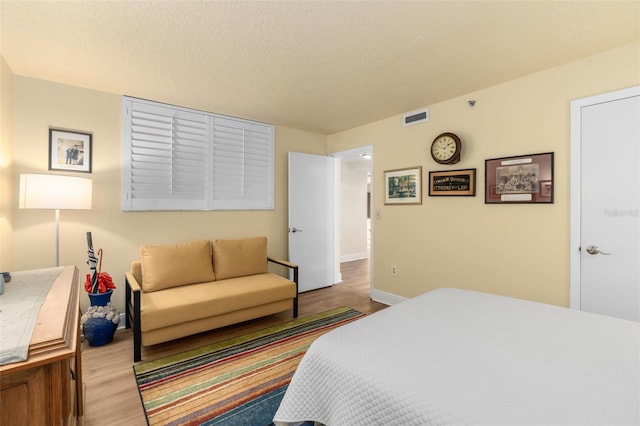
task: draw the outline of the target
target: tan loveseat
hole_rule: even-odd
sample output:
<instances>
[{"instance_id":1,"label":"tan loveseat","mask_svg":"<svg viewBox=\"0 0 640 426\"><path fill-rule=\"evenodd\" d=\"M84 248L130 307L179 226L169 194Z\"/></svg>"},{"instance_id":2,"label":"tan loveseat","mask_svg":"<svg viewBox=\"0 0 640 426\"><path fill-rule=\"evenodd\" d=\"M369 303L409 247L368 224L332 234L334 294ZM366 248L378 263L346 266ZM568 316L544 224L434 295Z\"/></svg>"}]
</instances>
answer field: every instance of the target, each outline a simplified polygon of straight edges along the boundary
<instances>
[{"instance_id":1,"label":"tan loveseat","mask_svg":"<svg viewBox=\"0 0 640 426\"><path fill-rule=\"evenodd\" d=\"M126 327L133 327L134 341L134 363L141 360L141 346L148 346L240 322L292 309L294 319L298 314L298 267L294 264L267 256L267 240L264 236L247 239L225 240L203 240L167 245L143 245L140 250L140 259L132 262L130 271L126 273ZM268 270L268 262L279 264L293 271L293 281Z\"/></svg>"}]
</instances>

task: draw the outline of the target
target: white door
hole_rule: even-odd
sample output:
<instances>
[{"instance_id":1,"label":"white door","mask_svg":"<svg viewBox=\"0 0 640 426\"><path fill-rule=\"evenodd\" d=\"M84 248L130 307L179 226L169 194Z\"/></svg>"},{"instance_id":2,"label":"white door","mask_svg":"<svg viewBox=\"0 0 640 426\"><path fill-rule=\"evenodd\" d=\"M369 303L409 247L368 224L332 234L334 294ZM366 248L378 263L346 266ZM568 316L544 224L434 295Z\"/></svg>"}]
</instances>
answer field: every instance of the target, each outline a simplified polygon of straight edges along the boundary
<instances>
[{"instance_id":1,"label":"white door","mask_svg":"<svg viewBox=\"0 0 640 426\"><path fill-rule=\"evenodd\" d=\"M329 286L334 284L335 254L334 198L336 165L336 159L328 157L293 152L289 152L289 223L289 260L299 265L299 291L302 292Z\"/></svg>"},{"instance_id":2,"label":"white door","mask_svg":"<svg viewBox=\"0 0 640 426\"><path fill-rule=\"evenodd\" d=\"M579 134L579 139L572 140L572 150L579 149L579 158L574 158L574 162L579 162L579 194L572 194L573 200L580 210L578 235L576 235L579 264L579 271L571 271L579 276L579 288L572 288L572 306L587 311L636 321L640 321L640 102L640 88L627 90L572 102L572 138ZM572 281L572 287L578 284Z\"/></svg>"}]
</instances>

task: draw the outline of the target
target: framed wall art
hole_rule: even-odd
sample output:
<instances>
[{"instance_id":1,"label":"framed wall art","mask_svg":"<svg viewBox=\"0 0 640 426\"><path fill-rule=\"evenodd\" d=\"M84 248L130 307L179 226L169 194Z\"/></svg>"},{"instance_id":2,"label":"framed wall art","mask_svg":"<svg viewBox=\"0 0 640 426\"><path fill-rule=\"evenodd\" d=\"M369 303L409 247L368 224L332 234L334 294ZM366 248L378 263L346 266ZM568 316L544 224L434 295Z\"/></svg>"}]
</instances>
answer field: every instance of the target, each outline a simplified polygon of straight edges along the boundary
<instances>
[{"instance_id":1,"label":"framed wall art","mask_svg":"<svg viewBox=\"0 0 640 426\"><path fill-rule=\"evenodd\" d=\"M472 169L440 171L429 171L429 196L476 196L476 168Z\"/></svg>"},{"instance_id":2,"label":"framed wall art","mask_svg":"<svg viewBox=\"0 0 640 426\"><path fill-rule=\"evenodd\" d=\"M92 169L92 135L89 133L53 129L49 129L49 170L56 170L78 172L91 173Z\"/></svg>"},{"instance_id":3,"label":"framed wall art","mask_svg":"<svg viewBox=\"0 0 640 426\"><path fill-rule=\"evenodd\" d=\"M524 203L554 203L554 152L545 153L526 155L485 160L485 204Z\"/></svg>"},{"instance_id":4,"label":"framed wall art","mask_svg":"<svg viewBox=\"0 0 640 426\"><path fill-rule=\"evenodd\" d=\"M384 171L385 187L385 205L403 204L405 205L418 204L422 204L422 191L421 186L422 166Z\"/></svg>"}]
</instances>

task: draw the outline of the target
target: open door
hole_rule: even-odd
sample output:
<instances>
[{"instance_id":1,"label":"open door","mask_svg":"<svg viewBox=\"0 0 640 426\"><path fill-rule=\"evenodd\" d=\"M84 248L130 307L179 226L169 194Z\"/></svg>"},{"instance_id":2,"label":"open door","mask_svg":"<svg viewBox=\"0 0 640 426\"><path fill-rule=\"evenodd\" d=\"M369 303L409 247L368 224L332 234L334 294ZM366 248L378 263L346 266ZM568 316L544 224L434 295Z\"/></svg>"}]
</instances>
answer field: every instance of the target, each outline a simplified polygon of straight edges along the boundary
<instances>
[{"instance_id":1,"label":"open door","mask_svg":"<svg viewBox=\"0 0 640 426\"><path fill-rule=\"evenodd\" d=\"M289 152L288 171L289 193L288 232L289 260L299 265L299 291L302 292L333 285L335 273L335 210L336 164L339 160L329 157L293 152Z\"/></svg>"}]
</instances>

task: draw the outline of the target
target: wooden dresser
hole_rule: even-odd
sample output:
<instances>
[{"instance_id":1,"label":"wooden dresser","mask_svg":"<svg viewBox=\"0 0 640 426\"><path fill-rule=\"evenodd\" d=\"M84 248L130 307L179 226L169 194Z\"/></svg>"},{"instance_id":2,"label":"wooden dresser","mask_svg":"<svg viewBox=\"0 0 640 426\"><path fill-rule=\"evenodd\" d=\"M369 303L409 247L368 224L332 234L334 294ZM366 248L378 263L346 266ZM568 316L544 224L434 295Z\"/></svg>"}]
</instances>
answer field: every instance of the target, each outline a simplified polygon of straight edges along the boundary
<instances>
[{"instance_id":1,"label":"wooden dresser","mask_svg":"<svg viewBox=\"0 0 640 426\"><path fill-rule=\"evenodd\" d=\"M28 360L0 366L0 425L74 425L82 423L83 407L80 333L79 320L79 284L78 271L75 266L66 266L52 285L40 310L29 347Z\"/></svg>"}]
</instances>

